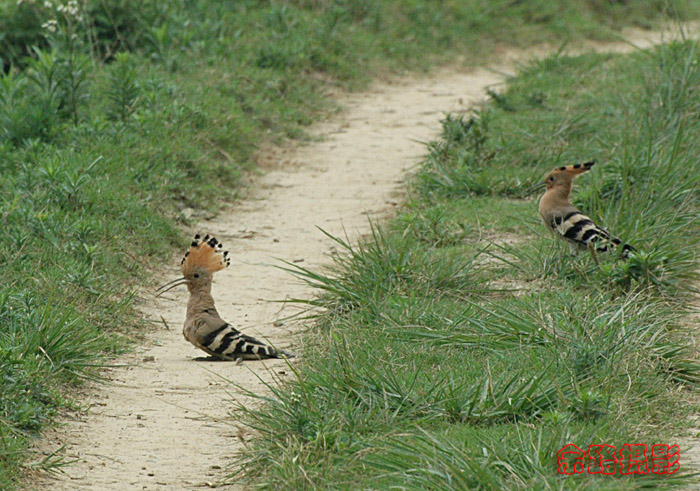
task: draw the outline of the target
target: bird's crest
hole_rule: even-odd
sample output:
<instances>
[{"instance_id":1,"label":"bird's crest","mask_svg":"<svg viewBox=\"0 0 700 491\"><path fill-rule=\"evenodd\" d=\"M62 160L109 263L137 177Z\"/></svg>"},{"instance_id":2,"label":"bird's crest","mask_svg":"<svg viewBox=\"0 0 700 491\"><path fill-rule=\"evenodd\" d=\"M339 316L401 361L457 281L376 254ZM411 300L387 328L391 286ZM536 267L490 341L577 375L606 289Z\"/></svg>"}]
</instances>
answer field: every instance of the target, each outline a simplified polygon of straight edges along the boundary
<instances>
[{"instance_id":1,"label":"bird's crest","mask_svg":"<svg viewBox=\"0 0 700 491\"><path fill-rule=\"evenodd\" d=\"M555 169L550 173L555 174L566 174L574 177L584 173L588 171L592 168L595 163L594 161L590 161L585 163L559 167Z\"/></svg>"},{"instance_id":2,"label":"bird's crest","mask_svg":"<svg viewBox=\"0 0 700 491\"><path fill-rule=\"evenodd\" d=\"M187 273L198 267L202 268L212 274L225 268L230 265L230 258L228 258L228 251L223 251L223 245L214 237L207 235L202 238L201 234L197 234L181 262L183 275L187 276Z\"/></svg>"}]
</instances>

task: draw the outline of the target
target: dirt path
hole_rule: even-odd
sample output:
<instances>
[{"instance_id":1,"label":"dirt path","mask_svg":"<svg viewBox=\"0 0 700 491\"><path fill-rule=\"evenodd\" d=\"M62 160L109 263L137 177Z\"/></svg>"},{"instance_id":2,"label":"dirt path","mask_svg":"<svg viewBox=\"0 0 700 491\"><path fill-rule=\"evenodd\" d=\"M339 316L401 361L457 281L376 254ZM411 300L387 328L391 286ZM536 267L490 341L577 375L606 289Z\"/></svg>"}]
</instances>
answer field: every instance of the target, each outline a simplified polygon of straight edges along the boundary
<instances>
[{"instance_id":1,"label":"dirt path","mask_svg":"<svg viewBox=\"0 0 700 491\"><path fill-rule=\"evenodd\" d=\"M441 71L428 78L411 77L391 84L379 84L364 93L341 97L346 110L332 121L319 125L312 133L323 137L322 141L270 156L273 167L255 182L252 197L199 228L218 237L233 254L232 266L215 277L213 293L222 316L247 334L269 339L274 345L300 352L303 338L293 336L299 325L275 322L286 315L277 304L268 302L289 297L311 297L313 292L273 266L277 257L315 269L324 264L331 242L315 228L319 226L337 236L347 231L351 237L368 230L367 217L385 215L396 203L404 173L417 163L424 150L423 142L435 138L445 111L465 110L484 97L486 88L504 81L503 70L480 69L468 72ZM158 320L162 314L170 329L160 327L147 334L149 346L120 360L125 366L108 371L109 384L96 390L86 403L89 412L66 422L65 426L48 434L42 448L45 453L68 443L62 455L75 462L56 478L48 478L32 488L67 490L194 489L216 484L226 475L226 467L249 436L230 415L233 386L222 379L228 379L256 393L265 391L264 383L287 371L284 361L258 361L241 364L192 361L199 353L182 338L181 329L187 296L183 286L157 301L147 298L146 316ZM531 58L534 52L503 56L503 66L511 68L514 60ZM660 39L635 33L633 43L644 47ZM167 279L175 278L179 258L174 258ZM631 51L630 44L615 45L615 51ZM252 403L235 394L242 403Z\"/></svg>"}]
</instances>

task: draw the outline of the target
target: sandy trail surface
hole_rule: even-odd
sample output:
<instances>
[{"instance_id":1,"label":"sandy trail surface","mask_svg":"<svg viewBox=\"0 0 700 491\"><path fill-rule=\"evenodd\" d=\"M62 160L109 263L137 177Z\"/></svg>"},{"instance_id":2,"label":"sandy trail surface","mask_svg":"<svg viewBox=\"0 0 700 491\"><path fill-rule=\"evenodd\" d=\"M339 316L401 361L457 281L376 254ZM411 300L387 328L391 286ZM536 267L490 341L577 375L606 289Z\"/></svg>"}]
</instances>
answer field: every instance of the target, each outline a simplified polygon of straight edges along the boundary
<instances>
[{"instance_id":1,"label":"sandy trail surface","mask_svg":"<svg viewBox=\"0 0 700 491\"><path fill-rule=\"evenodd\" d=\"M202 222L198 229L216 235L232 253L232 266L215 276L213 292L220 315L247 334L267 339L276 346L302 353L304 337L295 335L304 326L288 321L278 321L291 313L272 301L295 297L310 298L315 292L274 266L281 259L314 269L322 267L333 244L317 227L336 235L355 237L369 230L368 217L384 217L400 202L403 178L425 152L423 142L436 138L444 112L465 111L484 98L486 88L501 83L517 61L545 53L540 51L501 54L498 69L441 70L428 77L413 76L389 83L377 83L367 92L339 96L344 111L311 131L320 140L307 145L272 150L265 156L266 172L255 180L249 197L211 221ZM193 361L202 354L185 341L181 333L188 293L183 286L158 300L144 296L144 316L158 321L162 315L169 328L155 321L143 347L117 361L119 366L106 371L107 384L95 387L84 403L88 411L67 418L62 426L46 434L37 451L47 454L66 444L60 455L73 462L63 473L34 482L31 489L81 490L192 489L218 485L227 473L226 468L252 434L237 423L231 399L253 405L228 380L258 394L266 391L265 383L290 372L283 360L251 361L242 364ZM636 46L644 47L659 41L661 36L638 32L627 35ZM586 48L631 51L634 46L623 43L614 46L590 45ZM164 280L178 276L179 256L171 260L172 268L163 272Z\"/></svg>"}]
</instances>

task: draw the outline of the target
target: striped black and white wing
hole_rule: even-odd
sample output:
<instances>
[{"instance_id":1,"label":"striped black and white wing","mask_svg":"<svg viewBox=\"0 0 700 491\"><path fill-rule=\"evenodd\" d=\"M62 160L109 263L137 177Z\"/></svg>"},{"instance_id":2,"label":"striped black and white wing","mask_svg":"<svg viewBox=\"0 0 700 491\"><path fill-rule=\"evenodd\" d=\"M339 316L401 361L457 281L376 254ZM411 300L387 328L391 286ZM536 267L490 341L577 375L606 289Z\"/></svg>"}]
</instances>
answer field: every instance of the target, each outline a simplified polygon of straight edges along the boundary
<instances>
[{"instance_id":1,"label":"striped black and white wing","mask_svg":"<svg viewBox=\"0 0 700 491\"><path fill-rule=\"evenodd\" d=\"M225 359L255 359L278 358L282 356L289 356L285 353L281 353L270 346L252 337L245 335L221 319L204 316L194 322L197 334L194 339L190 339L191 342L211 355ZM212 326L213 322L219 323L218 327Z\"/></svg>"},{"instance_id":2,"label":"striped black and white wing","mask_svg":"<svg viewBox=\"0 0 700 491\"><path fill-rule=\"evenodd\" d=\"M578 211L572 211L562 216L554 216L550 225L554 231L568 242L583 248L595 247L596 251L604 252L611 248L616 248L622 243L621 240L611 235L604 229L595 224L589 217ZM630 251L636 250L626 243L622 250L623 257L627 257Z\"/></svg>"}]
</instances>

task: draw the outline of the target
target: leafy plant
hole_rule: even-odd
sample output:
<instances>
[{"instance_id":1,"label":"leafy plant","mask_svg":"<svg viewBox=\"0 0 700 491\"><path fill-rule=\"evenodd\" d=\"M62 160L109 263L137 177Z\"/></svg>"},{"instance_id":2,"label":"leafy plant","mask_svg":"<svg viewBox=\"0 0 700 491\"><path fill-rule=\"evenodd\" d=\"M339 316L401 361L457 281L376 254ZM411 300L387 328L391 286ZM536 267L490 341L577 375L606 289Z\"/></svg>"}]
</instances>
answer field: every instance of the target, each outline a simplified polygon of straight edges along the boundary
<instances>
[{"instance_id":1,"label":"leafy plant","mask_svg":"<svg viewBox=\"0 0 700 491\"><path fill-rule=\"evenodd\" d=\"M110 118L125 121L130 117L135 110L140 92L140 86L133 58L127 53L120 53L115 56L114 61L110 68L109 79L109 86L107 90L106 95L109 101L108 114Z\"/></svg>"}]
</instances>

